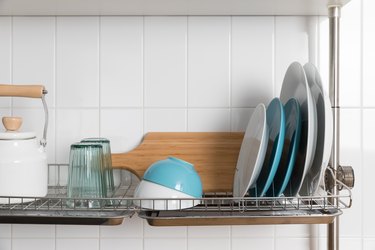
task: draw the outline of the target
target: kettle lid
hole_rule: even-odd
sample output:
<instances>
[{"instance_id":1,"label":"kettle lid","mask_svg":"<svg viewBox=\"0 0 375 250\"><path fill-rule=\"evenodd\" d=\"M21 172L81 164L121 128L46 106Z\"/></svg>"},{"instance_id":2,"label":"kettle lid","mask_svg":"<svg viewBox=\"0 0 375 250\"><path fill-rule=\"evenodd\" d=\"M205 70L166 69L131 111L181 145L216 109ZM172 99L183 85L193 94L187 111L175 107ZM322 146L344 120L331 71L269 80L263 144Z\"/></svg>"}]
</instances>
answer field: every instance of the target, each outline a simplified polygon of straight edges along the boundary
<instances>
[{"instance_id":1,"label":"kettle lid","mask_svg":"<svg viewBox=\"0 0 375 250\"><path fill-rule=\"evenodd\" d=\"M22 118L20 117L3 117L2 120L4 126L6 130L6 132L0 133L0 140L12 140L31 139L36 138L36 134L33 132L19 132L17 131L20 127L22 123Z\"/></svg>"}]
</instances>

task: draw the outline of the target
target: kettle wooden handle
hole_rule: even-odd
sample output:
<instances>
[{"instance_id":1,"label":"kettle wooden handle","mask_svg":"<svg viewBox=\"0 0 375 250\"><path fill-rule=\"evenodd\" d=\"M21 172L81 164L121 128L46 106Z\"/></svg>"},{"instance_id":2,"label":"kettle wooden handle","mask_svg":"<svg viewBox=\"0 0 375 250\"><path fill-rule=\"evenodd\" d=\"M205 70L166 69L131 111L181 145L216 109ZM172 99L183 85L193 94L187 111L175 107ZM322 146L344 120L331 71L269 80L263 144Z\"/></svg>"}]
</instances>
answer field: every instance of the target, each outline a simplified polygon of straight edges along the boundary
<instances>
[{"instance_id":1,"label":"kettle wooden handle","mask_svg":"<svg viewBox=\"0 0 375 250\"><path fill-rule=\"evenodd\" d=\"M0 96L17 97L18 97L41 98L43 95L47 93L44 86L42 85L18 85L4 84L0 84Z\"/></svg>"}]
</instances>

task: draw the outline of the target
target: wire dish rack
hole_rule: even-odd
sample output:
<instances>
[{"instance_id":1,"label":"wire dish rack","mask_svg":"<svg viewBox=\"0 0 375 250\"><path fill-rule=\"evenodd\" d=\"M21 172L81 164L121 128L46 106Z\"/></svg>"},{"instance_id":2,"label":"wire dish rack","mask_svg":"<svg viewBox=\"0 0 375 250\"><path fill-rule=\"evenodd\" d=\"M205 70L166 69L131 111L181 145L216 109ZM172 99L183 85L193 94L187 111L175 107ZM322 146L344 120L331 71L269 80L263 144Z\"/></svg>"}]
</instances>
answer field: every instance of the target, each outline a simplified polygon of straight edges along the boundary
<instances>
[{"instance_id":1,"label":"wire dish rack","mask_svg":"<svg viewBox=\"0 0 375 250\"><path fill-rule=\"evenodd\" d=\"M146 219L150 225L160 226L197 225L229 225L270 224L324 224L331 223L335 217L341 215L341 209L349 208L352 203L351 191L346 185L335 179L336 184L343 188L339 195L335 195L322 191L322 195L307 197L291 197L263 198L246 197L240 198L232 197L232 193L206 193L202 199L139 199L132 197L139 181L124 170L115 170L116 191L113 197L98 199L73 199L67 197L67 182L68 164L49 164L49 190L47 197L0 197L0 223L26 223L49 224L105 224L114 225L121 224L124 219L132 216L137 213L139 217ZM75 207L67 206L68 201L80 202L83 206ZM90 208L93 201L102 205L97 208ZM190 208L185 208L187 203ZM329 171L334 176L332 171Z\"/></svg>"}]
</instances>

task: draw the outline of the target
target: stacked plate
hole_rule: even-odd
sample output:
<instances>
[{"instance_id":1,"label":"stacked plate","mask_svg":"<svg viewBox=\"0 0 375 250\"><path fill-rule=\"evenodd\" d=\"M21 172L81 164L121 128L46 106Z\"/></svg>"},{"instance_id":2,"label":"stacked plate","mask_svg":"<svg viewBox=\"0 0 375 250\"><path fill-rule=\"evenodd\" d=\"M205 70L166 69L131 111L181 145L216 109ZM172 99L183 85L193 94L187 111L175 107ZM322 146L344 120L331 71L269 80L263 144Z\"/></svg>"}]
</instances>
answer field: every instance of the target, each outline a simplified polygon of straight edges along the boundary
<instances>
[{"instance_id":1,"label":"stacked plate","mask_svg":"<svg viewBox=\"0 0 375 250\"><path fill-rule=\"evenodd\" d=\"M313 64L308 63L303 66L299 62L294 62L289 66L285 75L280 95L272 100L267 107L263 103L257 106L248 124L242 144L234 176L233 197L243 197L248 194L253 197L278 197L283 195L287 197L293 197L297 195L306 196L312 196L317 192L325 169L327 167L331 151L333 132L333 124L330 100L323 89L319 73Z\"/></svg>"}]
</instances>

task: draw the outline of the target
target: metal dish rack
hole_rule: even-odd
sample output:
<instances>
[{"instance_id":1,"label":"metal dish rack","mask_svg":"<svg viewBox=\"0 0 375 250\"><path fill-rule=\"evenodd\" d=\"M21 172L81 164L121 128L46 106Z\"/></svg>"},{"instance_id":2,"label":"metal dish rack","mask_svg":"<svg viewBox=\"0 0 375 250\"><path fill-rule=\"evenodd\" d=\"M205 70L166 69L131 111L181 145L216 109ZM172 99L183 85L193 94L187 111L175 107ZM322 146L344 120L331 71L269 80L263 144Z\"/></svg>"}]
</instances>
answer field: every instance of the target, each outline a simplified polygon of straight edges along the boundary
<instances>
[{"instance_id":1,"label":"metal dish rack","mask_svg":"<svg viewBox=\"0 0 375 250\"><path fill-rule=\"evenodd\" d=\"M113 198L101 199L101 202L111 201L111 205L103 206L99 209L87 208L73 208L66 206L66 187L59 177L56 183L52 183L49 188L49 193L47 197L0 197L0 223L76 224L121 224L124 218L133 216L137 212L139 217L146 219L153 225L224 225L247 224L328 224L327 243L330 250L339 249L339 216L342 209L349 208L353 202L350 189L354 183L354 174L351 167L342 167L339 162L340 130L339 75L339 35L340 13L341 7L351 0L328 0L329 32L329 76L330 96L333 114L333 142L331 158L326 181L327 189L322 195L314 197L300 197L294 198L290 197L274 198L233 198L230 193L215 193L205 194L204 198L197 200L200 204L191 208L163 211L157 211L149 209L143 209L134 205L135 201L141 202L146 201L132 198L135 186L134 182L126 183L121 181ZM55 165L49 166L56 169L60 178L60 170L67 165ZM89 199L83 202L89 203ZM161 201L158 199L151 202Z\"/></svg>"},{"instance_id":2,"label":"metal dish rack","mask_svg":"<svg viewBox=\"0 0 375 250\"><path fill-rule=\"evenodd\" d=\"M336 179L336 185L341 185L343 190L339 196L325 191L323 195L311 197L293 197L259 198L250 197L238 198L233 198L231 193L206 193L202 199L141 199L133 198L133 194L139 181L133 177L126 170L114 170L117 183L116 193L111 198L94 199L103 204L100 208L91 208L89 204L93 199L75 199L87 205L83 207L71 207L66 205L67 201L73 201L67 197L67 180L68 164L49 164L49 191L47 197L0 197L0 223L71 224L108 224L112 225L121 224L124 218L130 217L137 213L139 217L147 219L149 224L157 226L188 225L220 225L279 224L324 224L331 223L335 217L341 214L341 209L349 208L352 203L351 191L347 185ZM142 209L142 202L153 204L164 202L167 210ZM190 208L180 210L182 201L197 205ZM174 202L173 210L168 210L168 202ZM328 175L334 176L333 171L327 171ZM134 205L139 203L141 206Z\"/></svg>"}]
</instances>

